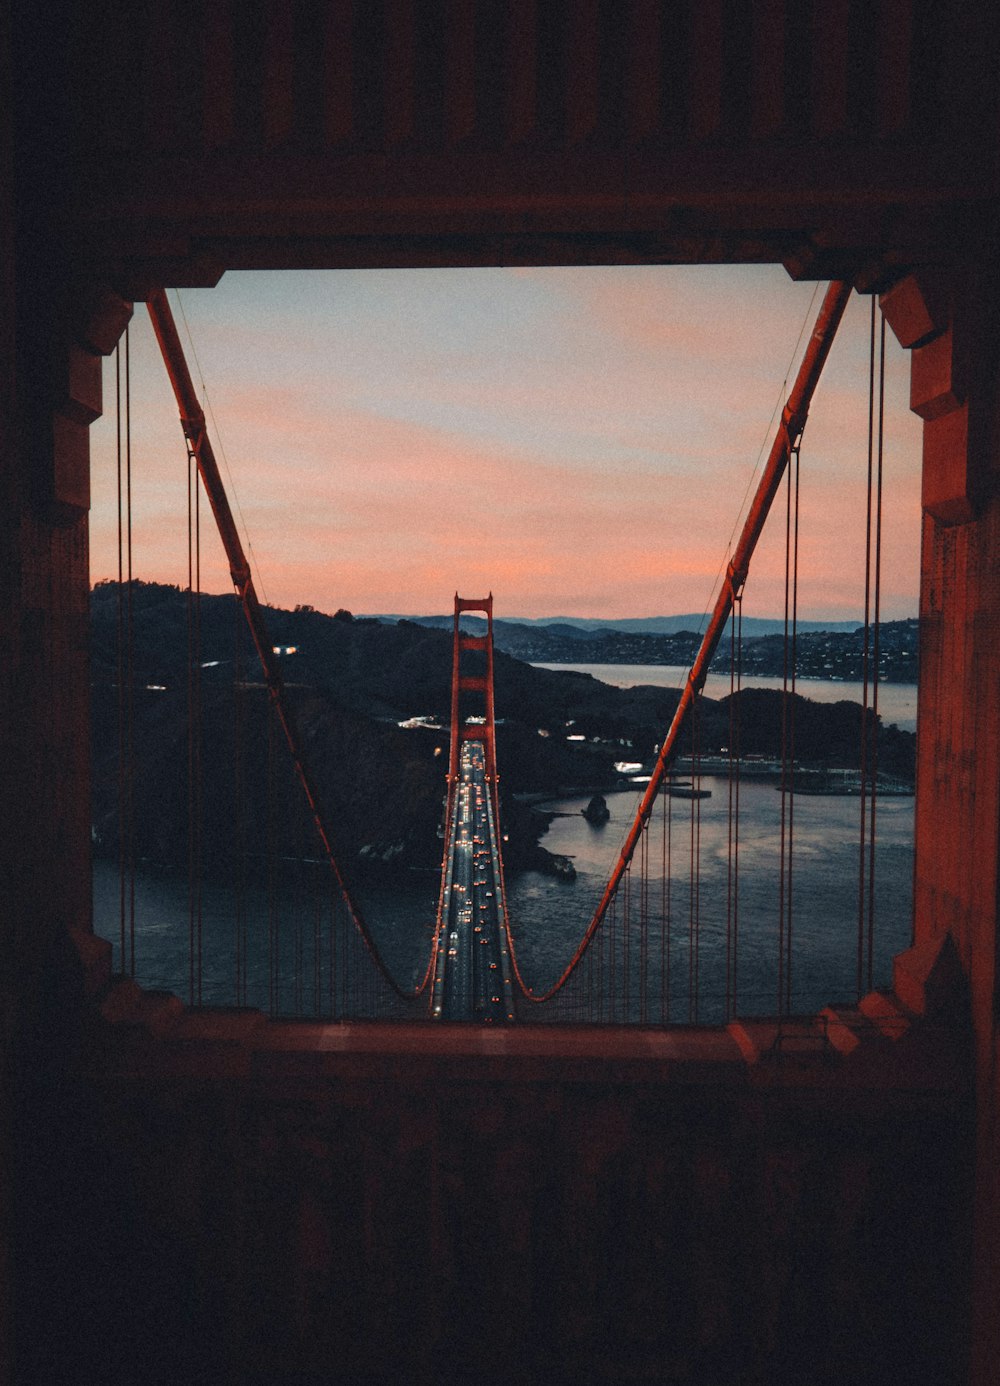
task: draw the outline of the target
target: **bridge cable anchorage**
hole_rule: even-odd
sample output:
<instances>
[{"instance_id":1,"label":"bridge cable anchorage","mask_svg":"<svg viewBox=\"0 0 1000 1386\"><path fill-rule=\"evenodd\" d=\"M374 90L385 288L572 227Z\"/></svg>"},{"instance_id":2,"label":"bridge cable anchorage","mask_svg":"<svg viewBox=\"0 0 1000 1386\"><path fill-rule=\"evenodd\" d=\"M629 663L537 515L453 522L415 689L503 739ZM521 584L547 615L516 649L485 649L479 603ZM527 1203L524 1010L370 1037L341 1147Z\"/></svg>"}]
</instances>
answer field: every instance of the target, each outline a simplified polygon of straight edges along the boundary
<instances>
[{"instance_id":1,"label":"bridge cable anchorage","mask_svg":"<svg viewBox=\"0 0 1000 1386\"><path fill-rule=\"evenodd\" d=\"M528 999L540 1003L548 1001L566 984L601 926L632 856L644 825L648 822L661 785L676 755L679 735L704 684L708 669L732 609L736 593L742 591L755 548L789 462L792 448L799 444L807 419L810 404L852 291L849 283L835 280L829 284L791 390L786 400L767 460L706 629L682 691L678 706L659 751L651 778L601 898L577 948L558 979L544 993L524 992Z\"/></svg>"},{"instance_id":2,"label":"bridge cable anchorage","mask_svg":"<svg viewBox=\"0 0 1000 1386\"><path fill-rule=\"evenodd\" d=\"M320 802L318 792L306 765L300 740L243 546L239 536L206 427L204 412L195 391L164 289L151 290L146 306L179 409L182 429L208 499L228 561L234 589L240 601L260 661L270 701L279 722L325 856L348 915L375 966L393 992L403 1000L412 1000L423 992L432 975L431 963L416 988L404 988L394 978L348 885L335 853L334 836Z\"/></svg>"}]
</instances>

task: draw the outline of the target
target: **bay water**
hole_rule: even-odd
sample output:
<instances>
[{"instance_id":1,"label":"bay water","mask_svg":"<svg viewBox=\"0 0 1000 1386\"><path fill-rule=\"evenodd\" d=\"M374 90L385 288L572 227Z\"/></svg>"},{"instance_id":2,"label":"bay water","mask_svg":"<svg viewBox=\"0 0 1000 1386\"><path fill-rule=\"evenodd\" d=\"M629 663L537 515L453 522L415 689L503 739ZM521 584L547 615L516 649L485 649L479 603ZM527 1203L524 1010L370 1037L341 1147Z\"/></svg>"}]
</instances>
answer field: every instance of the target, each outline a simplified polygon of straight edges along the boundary
<instances>
[{"instance_id":1,"label":"bay water","mask_svg":"<svg viewBox=\"0 0 1000 1386\"><path fill-rule=\"evenodd\" d=\"M555 671L570 670L588 674L604 683L624 688L645 685L682 689L688 673L687 666L610 664L568 664L540 663L533 666ZM901 731L915 731L917 711L917 684L880 682L878 686L878 712L884 725L896 724ZM863 703L863 686L860 682L798 677L795 690L805 698L826 703L844 700ZM707 677L704 692L710 699L722 699L730 693L729 674L711 674ZM782 689L782 679L760 675L743 675L743 687ZM872 707L872 691L870 687L868 705Z\"/></svg>"},{"instance_id":2,"label":"bay water","mask_svg":"<svg viewBox=\"0 0 1000 1386\"><path fill-rule=\"evenodd\" d=\"M725 1018L727 936L737 925L737 1009L742 1015L774 1013L778 1008L778 947L791 891L791 1011L809 1014L829 1002L856 998L859 899L867 921L870 893L874 908L872 980L877 987L891 982L891 956L909 946L912 908L913 798L879 799L873 885L868 850L861 852L860 798L797 794L791 817L786 804L784 838L793 840L792 869L781 870L782 796L772 784L745 780L740 786L737 892L733 895L728 781L704 776L708 799L665 799L669 821L657 809L648 834L645 943L634 901L630 927L631 997L627 1018L620 1003L617 1019L717 1023ZM331 968L365 967L330 949L330 920L338 916L323 863L285 864L276 871L272 887L243 882L239 903L233 884L204 880L200 897L202 949L201 1002L216 1005L236 1002L235 945L238 914L246 920L246 1004L267 1009L273 984L278 1013L337 1014L325 983ZM559 798L541 806L556 814L541 844L574 862L574 881L535 872L508 873L509 912L521 971L527 985L540 994L557 979L583 936L634 816L643 786L606 795L610 821L596 828L582 816L588 797ZM192 916L187 873L141 862L135 878L136 979L145 987L169 990L189 1000L189 938ZM388 968L403 987L415 985L426 967L437 902L438 877L431 871L361 891L361 904ZM121 892L117 864L98 859L94 869L95 930L114 943L116 968L120 963ZM529 1007L531 1020L584 1018L590 1010L557 1005ZM694 961L699 977L697 1008L688 994ZM637 996L640 965L647 985L645 1004ZM269 939L277 938L277 968L271 971ZM867 988L867 922L862 985ZM639 891L637 866L631 890Z\"/></svg>"}]
</instances>

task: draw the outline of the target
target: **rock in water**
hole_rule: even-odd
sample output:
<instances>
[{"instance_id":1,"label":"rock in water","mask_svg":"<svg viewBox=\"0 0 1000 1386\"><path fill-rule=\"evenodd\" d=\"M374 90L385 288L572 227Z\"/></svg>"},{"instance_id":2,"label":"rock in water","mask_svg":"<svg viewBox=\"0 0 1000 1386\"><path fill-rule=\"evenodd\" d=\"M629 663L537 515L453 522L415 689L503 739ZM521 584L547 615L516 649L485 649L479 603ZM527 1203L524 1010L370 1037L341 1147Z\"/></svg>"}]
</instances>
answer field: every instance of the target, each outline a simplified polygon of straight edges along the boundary
<instances>
[{"instance_id":1,"label":"rock in water","mask_svg":"<svg viewBox=\"0 0 1000 1386\"><path fill-rule=\"evenodd\" d=\"M586 809L582 810L582 816L590 823L595 826L600 826L606 823L610 817L610 813L603 795L595 794L591 799Z\"/></svg>"}]
</instances>

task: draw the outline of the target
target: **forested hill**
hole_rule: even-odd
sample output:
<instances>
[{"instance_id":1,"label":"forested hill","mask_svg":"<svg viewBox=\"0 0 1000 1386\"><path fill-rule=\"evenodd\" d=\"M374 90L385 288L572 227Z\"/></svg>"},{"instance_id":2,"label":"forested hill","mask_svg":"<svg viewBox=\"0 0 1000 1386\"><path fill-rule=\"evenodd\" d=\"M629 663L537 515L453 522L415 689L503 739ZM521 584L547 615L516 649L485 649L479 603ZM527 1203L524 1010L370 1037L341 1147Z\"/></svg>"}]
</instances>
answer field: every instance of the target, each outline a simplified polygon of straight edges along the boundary
<instances>
[{"instance_id":1,"label":"forested hill","mask_svg":"<svg viewBox=\"0 0 1000 1386\"><path fill-rule=\"evenodd\" d=\"M346 857L431 866L440 861L439 830L445 783L451 668L451 633L402 620L396 624L304 609L269 609L265 611L272 642L283 649L280 663L313 773ZM677 690L653 687L617 689L578 672L540 670L498 651L495 660L498 752L511 866L531 861L540 826L512 796L574 787L609 788L620 782L615 761L650 761L676 707ZM197 601L202 811L209 856L239 851L234 824L249 843L277 833L279 851L300 855L309 836L297 788L280 745L269 791L267 769L267 698L243 616L233 596L202 595ZM189 803L189 597L176 587L136 582L131 590L137 853L157 861L186 859ZM102 582L92 591L92 651L95 841L108 847L117 840L118 750L119 588ZM796 720L800 756L834 764L856 764L858 707L849 703L823 705L801 701ZM743 692L744 744L749 751L774 752L781 732L778 695ZM707 702L700 724L705 752L726 743L729 721L726 705ZM903 774L912 761L912 738L897 733L887 738L881 763ZM440 724L407 728L398 725L415 717Z\"/></svg>"},{"instance_id":2,"label":"forested hill","mask_svg":"<svg viewBox=\"0 0 1000 1386\"><path fill-rule=\"evenodd\" d=\"M450 633L402 622L396 625L304 610L265 610L272 643L283 650L279 662L313 774L345 858L431 867L441 861L440 829L447 763L452 651ZM607 789L620 781L613 762L649 752L676 707L677 693L663 689L619 690L579 673L540 671L498 652L495 663L498 747L508 859L513 867L533 860L542 823L512 796L549 793L567 785ZM214 858L237 852L234 823L251 845L275 834L282 854L300 855L312 838L282 744L273 759L280 769L270 791L267 780L267 696L242 612L233 596L202 595L197 602L201 782L206 850ZM156 861L186 860L188 823L189 594L169 585L133 583L131 597L137 853ZM91 605L95 843L109 851L117 841L119 588L109 581L93 589ZM404 728L398 724L419 716L440 725Z\"/></svg>"}]
</instances>

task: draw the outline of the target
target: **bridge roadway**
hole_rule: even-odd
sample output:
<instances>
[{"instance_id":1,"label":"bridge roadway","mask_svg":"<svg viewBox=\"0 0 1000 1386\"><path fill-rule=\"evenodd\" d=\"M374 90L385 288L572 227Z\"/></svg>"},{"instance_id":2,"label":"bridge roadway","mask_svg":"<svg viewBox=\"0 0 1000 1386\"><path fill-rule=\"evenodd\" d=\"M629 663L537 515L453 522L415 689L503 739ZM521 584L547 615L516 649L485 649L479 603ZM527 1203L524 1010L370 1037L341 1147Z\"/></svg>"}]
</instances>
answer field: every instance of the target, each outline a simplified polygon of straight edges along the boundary
<instances>
[{"instance_id":1,"label":"bridge roadway","mask_svg":"<svg viewBox=\"0 0 1000 1386\"><path fill-rule=\"evenodd\" d=\"M431 1008L434 1019L504 1023L514 1019L512 979L503 912L503 886L491 791L486 779L484 744L471 740L462 745L459 783L456 789L447 856Z\"/></svg>"}]
</instances>

